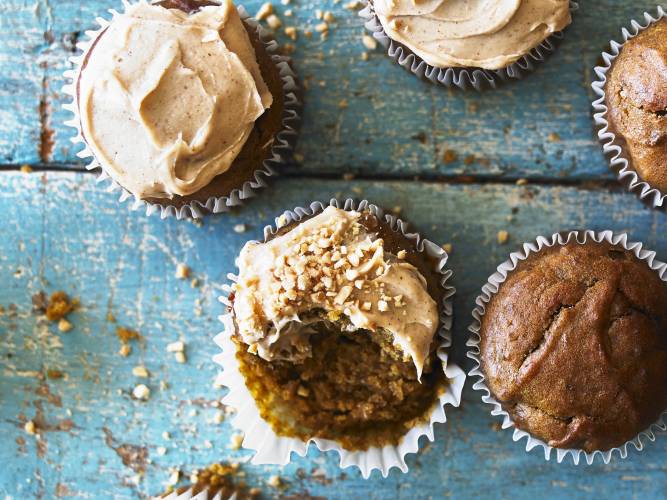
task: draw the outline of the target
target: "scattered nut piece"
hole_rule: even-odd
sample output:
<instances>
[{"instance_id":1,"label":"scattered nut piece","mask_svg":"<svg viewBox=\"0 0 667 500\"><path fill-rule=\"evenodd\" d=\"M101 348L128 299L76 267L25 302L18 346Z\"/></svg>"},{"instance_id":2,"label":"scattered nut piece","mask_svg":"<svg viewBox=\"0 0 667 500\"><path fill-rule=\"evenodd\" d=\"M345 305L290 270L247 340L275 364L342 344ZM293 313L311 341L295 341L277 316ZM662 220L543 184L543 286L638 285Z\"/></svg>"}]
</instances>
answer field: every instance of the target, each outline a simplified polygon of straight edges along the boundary
<instances>
[{"instance_id":1,"label":"scattered nut piece","mask_svg":"<svg viewBox=\"0 0 667 500\"><path fill-rule=\"evenodd\" d=\"M48 369L46 373L48 378L54 380L58 379L62 379L64 377L64 373L60 370L54 369Z\"/></svg>"},{"instance_id":2,"label":"scattered nut piece","mask_svg":"<svg viewBox=\"0 0 667 500\"><path fill-rule=\"evenodd\" d=\"M297 394L302 397L308 397L310 393L310 391L305 387L301 385L300 385L297 390Z\"/></svg>"},{"instance_id":3,"label":"scattered nut piece","mask_svg":"<svg viewBox=\"0 0 667 500\"><path fill-rule=\"evenodd\" d=\"M265 19L274 12L273 5L269 2L265 2L256 13L255 18L256 20L260 21Z\"/></svg>"},{"instance_id":4,"label":"scattered nut piece","mask_svg":"<svg viewBox=\"0 0 667 500\"><path fill-rule=\"evenodd\" d=\"M315 16L318 20L323 18L323 11L319 9L316 9L315 12Z\"/></svg>"},{"instance_id":5,"label":"scattered nut piece","mask_svg":"<svg viewBox=\"0 0 667 500\"><path fill-rule=\"evenodd\" d=\"M271 475L273 476L270 476L267 482L268 485L274 488L278 488L282 486L282 480L280 476L276 475Z\"/></svg>"},{"instance_id":6,"label":"scattered nut piece","mask_svg":"<svg viewBox=\"0 0 667 500\"><path fill-rule=\"evenodd\" d=\"M285 9L284 15L287 17L291 17L293 16L293 12L292 9L287 9L286 11Z\"/></svg>"},{"instance_id":7,"label":"scattered nut piece","mask_svg":"<svg viewBox=\"0 0 667 500\"><path fill-rule=\"evenodd\" d=\"M287 36L293 40L297 40L297 30L296 28L292 26L287 26L284 31L286 36Z\"/></svg>"},{"instance_id":8,"label":"scattered nut piece","mask_svg":"<svg viewBox=\"0 0 667 500\"><path fill-rule=\"evenodd\" d=\"M190 283L191 288L197 288L199 285L199 280L197 278L193 278Z\"/></svg>"},{"instance_id":9,"label":"scattered nut piece","mask_svg":"<svg viewBox=\"0 0 667 500\"><path fill-rule=\"evenodd\" d=\"M324 21L328 22L326 23L331 23L335 22L335 18L333 14L329 11L325 11L322 17Z\"/></svg>"},{"instance_id":10,"label":"scattered nut piece","mask_svg":"<svg viewBox=\"0 0 667 500\"><path fill-rule=\"evenodd\" d=\"M368 52L364 52L366 51L362 52L361 56L360 56L363 61L368 61L369 57L369 56Z\"/></svg>"},{"instance_id":11,"label":"scattered nut piece","mask_svg":"<svg viewBox=\"0 0 667 500\"><path fill-rule=\"evenodd\" d=\"M388 303L384 300L379 300L377 304L379 312L386 312L388 309Z\"/></svg>"},{"instance_id":12,"label":"scattered nut piece","mask_svg":"<svg viewBox=\"0 0 667 500\"><path fill-rule=\"evenodd\" d=\"M36 428L35 424L31 419L24 424L24 428L25 432L32 435L36 434Z\"/></svg>"},{"instance_id":13,"label":"scattered nut piece","mask_svg":"<svg viewBox=\"0 0 667 500\"><path fill-rule=\"evenodd\" d=\"M128 357L131 352L131 346L128 344L122 344L119 350L119 355L123 357Z\"/></svg>"},{"instance_id":14,"label":"scattered nut piece","mask_svg":"<svg viewBox=\"0 0 667 500\"><path fill-rule=\"evenodd\" d=\"M268 26L272 29L277 29L281 27L282 25L282 21L274 14L272 14L267 17L266 21Z\"/></svg>"},{"instance_id":15,"label":"scattered nut piece","mask_svg":"<svg viewBox=\"0 0 667 500\"><path fill-rule=\"evenodd\" d=\"M213 417L213 422L217 424L219 424L223 422L225 418L225 415L223 411L217 410Z\"/></svg>"},{"instance_id":16,"label":"scattered nut piece","mask_svg":"<svg viewBox=\"0 0 667 500\"><path fill-rule=\"evenodd\" d=\"M516 180L516 185L518 186L522 186L528 184L528 180L524 178L523 178Z\"/></svg>"},{"instance_id":17,"label":"scattered nut piece","mask_svg":"<svg viewBox=\"0 0 667 500\"><path fill-rule=\"evenodd\" d=\"M184 353L185 352L176 352L175 355L175 359L178 363L182 364L186 363L186 357Z\"/></svg>"},{"instance_id":18,"label":"scattered nut piece","mask_svg":"<svg viewBox=\"0 0 667 500\"><path fill-rule=\"evenodd\" d=\"M133 389L132 393L133 395L136 399L145 401L146 399L147 401L150 396L150 389L144 384L139 384Z\"/></svg>"},{"instance_id":19,"label":"scattered nut piece","mask_svg":"<svg viewBox=\"0 0 667 500\"><path fill-rule=\"evenodd\" d=\"M78 306L78 299L70 300L69 296L64 291L57 291L52 294L49 299L45 309L46 316L49 321L58 321L64 318Z\"/></svg>"},{"instance_id":20,"label":"scattered nut piece","mask_svg":"<svg viewBox=\"0 0 667 500\"><path fill-rule=\"evenodd\" d=\"M450 149L446 149L443 154L443 159L444 163L451 163L455 162L458 158L458 153L457 155L456 151Z\"/></svg>"},{"instance_id":21,"label":"scattered nut piece","mask_svg":"<svg viewBox=\"0 0 667 500\"><path fill-rule=\"evenodd\" d=\"M61 318L59 321L57 326L59 331L64 333L69 331L72 330L73 326L71 322L64 318Z\"/></svg>"},{"instance_id":22,"label":"scattered nut piece","mask_svg":"<svg viewBox=\"0 0 667 500\"><path fill-rule=\"evenodd\" d=\"M163 431L162 436L162 438L166 440L170 440L171 438L171 436L169 432L167 431Z\"/></svg>"},{"instance_id":23,"label":"scattered nut piece","mask_svg":"<svg viewBox=\"0 0 667 500\"><path fill-rule=\"evenodd\" d=\"M377 41L372 37L368 35L364 34L362 37L362 41L364 46L369 50L375 50L377 47Z\"/></svg>"},{"instance_id":24,"label":"scattered nut piece","mask_svg":"<svg viewBox=\"0 0 667 500\"><path fill-rule=\"evenodd\" d=\"M139 333L133 330L123 327L116 327L116 334L120 341L124 344L128 343L131 340L136 340L140 338Z\"/></svg>"},{"instance_id":25,"label":"scattered nut piece","mask_svg":"<svg viewBox=\"0 0 667 500\"><path fill-rule=\"evenodd\" d=\"M180 474L181 474L180 470L176 469L175 469L173 470L172 470L168 479L167 484L172 485L176 485L180 479Z\"/></svg>"},{"instance_id":26,"label":"scattered nut piece","mask_svg":"<svg viewBox=\"0 0 667 500\"><path fill-rule=\"evenodd\" d=\"M164 456L167 452L167 448L163 446L159 446L156 450L157 455L162 456Z\"/></svg>"},{"instance_id":27,"label":"scattered nut piece","mask_svg":"<svg viewBox=\"0 0 667 500\"><path fill-rule=\"evenodd\" d=\"M397 254L397 258L401 260L405 259L407 255L407 254L406 250L400 250Z\"/></svg>"},{"instance_id":28,"label":"scattered nut piece","mask_svg":"<svg viewBox=\"0 0 667 500\"><path fill-rule=\"evenodd\" d=\"M547 137L549 141L554 142L559 142L561 139L558 133L552 132Z\"/></svg>"},{"instance_id":29,"label":"scattered nut piece","mask_svg":"<svg viewBox=\"0 0 667 500\"><path fill-rule=\"evenodd\" d=\"M358 0L352 0L343 5L345 6L344 7L349 10L357 10L360 6L360 4Z\"/></svg>"},{"instance_id":30,"label":"scattered nut piece","mask_svg":"<svg viewBox=\"0 0 667 500\"><path fill-rule=\"evenodd\" d=\"M507 243L509 238L509 232L505 230L500 230L497 235L497 239L498 243L502 245Z\"/></svg>"},{"instance_id":31,"label":"scattered nut piece","mask_svg":"<svg viewBox=\"0 0 667 500\"><path fill-rule=\"evenodd\" d=\"M448 243L446 243L441 246L446 253L451 254L453 248L452 244Z\"/></svg>"},{"instance_id":32,"label":"scattered nut piece","mask_svg":"<svg viewBox=\"0 0 667 500\"><path fill-rule=\"evenodd\" d=\"M233 434L230 439L231 447L233 450L237 450L241 448L243 440L243 435L239 434Z\"/></svg>"},{"instance_id":33,"label":"scattered nut piece","mask_svg":"<svg viewBox=\"0 0 667 500\"><path fill-rule=\"evenodd\" d=\"M177 266L175 277L178 279L185 279L189 277L190 273L190 268L184 264L180 263Z\"/></svg>"},{"instance_id":34,"label":"scattered nut piece","mask_svg":"<svg viewBox=\"0 0 667 500\"><path fill-rule=\"evenodd\" d=\"M149 373L147 369L143 366L139 365L141 366L134 366L132 370L132 374L137 377L144 378L145 378L149 377Z\"/></svg>"},{"instance_id":35,"label":"scattered nut piece","mask_svg":"<svg viewBox=\"0 0 667 500\"><path fill-rule=\"evenodd\" d=\"M243 233L245 232L247 228L245 224L237 224L233 226L233 228L234 232L239 233Z\"/></svg>"},{"instance_id":36,"label":"scattered nut piece","mask_svg":"<svg viewBox=\"0 0 667 500\"><path fill-rule=\"evenodd\" d=\"M33 172L33 168L26 164L23 165L21 165L20 170L21 173L28 174Z\"/></svg>"},{"instance_id":37,"label":"scattered nut piece","mask_svg":"<svg viewBox=\"0 0 667 500\"><path fill-rule=\"evenodd\" d=\"M182 352L185 350L185 346L184 342L179 340L168 344L166 348L167 352L171 352L174 353L178 352Z\"/></svg>"}]
</instances>

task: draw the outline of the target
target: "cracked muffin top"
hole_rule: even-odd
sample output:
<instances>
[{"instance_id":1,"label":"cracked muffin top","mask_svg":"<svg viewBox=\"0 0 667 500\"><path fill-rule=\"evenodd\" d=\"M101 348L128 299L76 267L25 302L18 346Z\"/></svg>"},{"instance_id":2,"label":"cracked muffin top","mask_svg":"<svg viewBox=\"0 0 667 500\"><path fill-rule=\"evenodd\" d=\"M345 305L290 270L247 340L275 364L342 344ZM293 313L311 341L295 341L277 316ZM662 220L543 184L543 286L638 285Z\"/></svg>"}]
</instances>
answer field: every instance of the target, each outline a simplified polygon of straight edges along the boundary
<instances>
[{"instance_id":1,"label":"cracked muffin top","mask_svg":"<svg viewBox=\"0 0 667 500\"><path fill-rule=\"evenodd\" d=\"M667 407L667 288L658 275L630 252L610 244L589 242L583 245L574 242L545 250L518 264L488 304L480 330L481 366L492 394L510 415L517 427L555 447L583 449L587 451L606 450L623 444L653 423Z\"/></svg>"},{"instance_id":2,"label":"cracked muffin top","mask_svg":"<svg viewBox=\"0 0 667 500\"><path fill-rule=\"evenodd\" d=\"M625 43L611 69L605 91L612 130L625 141L634 168L642 179L664 192L667 192L667 94L667 20L661 20Z\"/></svg>"}]
</instances>

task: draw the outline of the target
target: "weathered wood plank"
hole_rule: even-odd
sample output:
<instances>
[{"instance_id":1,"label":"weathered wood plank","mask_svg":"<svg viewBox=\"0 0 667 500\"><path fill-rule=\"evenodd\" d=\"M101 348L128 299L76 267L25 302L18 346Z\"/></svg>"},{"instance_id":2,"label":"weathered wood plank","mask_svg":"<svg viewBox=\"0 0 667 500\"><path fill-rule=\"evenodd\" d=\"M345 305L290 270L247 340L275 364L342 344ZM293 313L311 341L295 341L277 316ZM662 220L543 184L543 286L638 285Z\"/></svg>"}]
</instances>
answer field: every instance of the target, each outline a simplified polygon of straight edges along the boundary
<instances>
[{"instance_id":1,"label":"weathered wood plank","mask_svg":"<svg viewBox=\"0 0 667 500\"><path fill-rule=\"evenodd\" d=\"M114 196L103 191L90 175L51 172L47 174L4 173L0 191L0 304L8 311L14 303L17 313L0 315L0 464L0 495L13 498L52 497L57 493L86 498L131 498L160 490L172 467L185 471L217 461L243 459L247 454L229 449L232 425L211 423L215 409L209 406L223 394L211 385L217 369L210 359L215 352L212 336L219 330L217 296L226 273L234 270L233 260L245 240L261 236L262 228L285 208L332 196L367 197L385 207L401 206L402 215L433 241L454 244L451 263L458 292L455 303L456 358L463 361L466 330L475 294L494 268L515 247L538 234L573 228L625 230L667 259L667 220L663 214L648 210L630 194L563 187L521 187L497 185L453 185L407 182L352 182L313 180L284 180L239 213L206 219L200 228L190 222L149 218L118 205ZM526 454L506 432L499 431L478 396L467 387L462 408L449 413L450 422L437 429L436 441L424 452L409 459L410 473L365 481L354 471L346 471L344 480L334 457L315 453L284 468L246 466L249 484L264 486L269 475L279 473L291 484L286 494L352 498L494 497L530 499L547 493L555 497L582 498L591 495L648 498L664 497L667 486L664 459L667 449L664 436L644 452L606 466L578 467L545 462L537 452ZM75 329L63 334L31 313L30 296L39 291L61 289L81 298L83 308L71 317ZM119 356L114 326L105 319L110 311L122 325L138 329L144 338L126 359ZM128 394L139 381L130 370L141 363L150 371L151 398L145 404L131 400ZM186 341L188 362L180 366L165 350L166 344L178 339ZM179 261L188 264L201 285L195 289L173 275ZM36 418L46 427L39 441L24 432L22 421ZM66 379L41 381L34 374L51 368L64 371ZM510 245L499 245L495 238L499 229L510 231ZM146 474L137 486L132 481L141 467ZM240 222L249 229L241 235L232 230ZM157 453L159 445L169 449L163 457ZM171 440L162 438L163 431L171 432ZM313 470L326 478L312 479ZM305 479L299 479L298 469L305 470Z\"/></svg>"},{"instance_id":2,"label":"weathered wood plank","mask_svg":"<svg viewBox=\"0 0 667 500\"><path fill-rule=\"evenodd\" d=\"M342 7L344 2L301 0L286 6L273 2L285 25L298 26L300 34L293 57L301 77L310 85L305 97L307 106L299 151L305 161L290 171L311 174L353 172L366 176L427 177L470 175L513 178L584 179L612 178L593 135L590 113L592 69L609 39L618 37L621 27L647 9L655 9L655 2L610 0L584 2L557 53L534 74L520 82L510 83L498 91L482 93L449 91L420 82L388 61L378 48L367 61L361 61L363 26L356 13ZM94 28L94 18L121 4L116 0L41 0L36 4L5 0L2 4L3 47L0 59L0 107L4 116L0 123L0 159L7 164L42 162L34 141L39 138L38 94L45 74L45 99L50 105L46 115L55 139L52 155L46 157L46 161L65 163L77 161L68 141L71 132L61 124L67 115L60 109L62 78L75 39L86 29ZM337 18L326 41L321 41L316 32L311 40L302 35L305 28L314 29L316 9L331 10ZM457 159L448 163L442 159L445 150L456 151ZM263 0L248 0L245 5L254 13ZM39 29L51 32L50 43L45 43ZM284 16L287 8L293 11L293 17ZM290 41L280 33L282 43Z\"/></svg>"}]
</instances>

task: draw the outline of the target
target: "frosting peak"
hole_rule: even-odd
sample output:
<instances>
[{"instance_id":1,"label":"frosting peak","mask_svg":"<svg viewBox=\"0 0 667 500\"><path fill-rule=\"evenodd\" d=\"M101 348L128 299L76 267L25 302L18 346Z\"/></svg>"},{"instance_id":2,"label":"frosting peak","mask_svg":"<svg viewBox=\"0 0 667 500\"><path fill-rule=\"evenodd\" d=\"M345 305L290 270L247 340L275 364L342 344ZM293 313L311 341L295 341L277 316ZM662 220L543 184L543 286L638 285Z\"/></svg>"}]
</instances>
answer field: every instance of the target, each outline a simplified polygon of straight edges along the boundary
<instances>
[{"instance_id":1,"label":"frosting peak","mask_svg":"<svg viewBox=\"0 0 667 500\"><path fill-rule=\"evenodd\" d=\"M310 355L309 335L318 333L313 324L335 323L337 328L352 331L363 329L390 335L394 344L413 362L420 377L438 325L438 306L428 293L425 279L415 267L385 250L383 240L372 236L359 222L362 213L327 207L323 212L299 224L288 232L265 243L248 242L238 258L239 274L234 293L233 309L239 335L250 351L267 360L280 359L299 361Z\"/></svg>"},{"instance_id":2,"label":"frosting peak","mask_svg":"<svg viewBox=\"0 0 667 500\"><path fill-rule=\"evenodd\" d=\"M207 6L192 14L142 2L129 7L102 32L91 49L79 80L79 108L83 136L106 172L137 197L171 198L176 195L187 196L206 186L215 176L228 170L245 143L256 121L272 103L272 97L261 75L252 44L237 12L230 0L224 0L220 6Z\"/></svg>"},{"instance_id":3,"label":"frosting peak","mask_svg":"<svg viewBox=\"0 0 667 500\"><path fill-rule=\"evenodd\" d=\"M493 70L506 67L520 58L553 33L561 30L570 23L569 0L373 0L374 8L388 36L406 46L428 63L437 67L476 67Z\"/></svg>"}]
</instances>

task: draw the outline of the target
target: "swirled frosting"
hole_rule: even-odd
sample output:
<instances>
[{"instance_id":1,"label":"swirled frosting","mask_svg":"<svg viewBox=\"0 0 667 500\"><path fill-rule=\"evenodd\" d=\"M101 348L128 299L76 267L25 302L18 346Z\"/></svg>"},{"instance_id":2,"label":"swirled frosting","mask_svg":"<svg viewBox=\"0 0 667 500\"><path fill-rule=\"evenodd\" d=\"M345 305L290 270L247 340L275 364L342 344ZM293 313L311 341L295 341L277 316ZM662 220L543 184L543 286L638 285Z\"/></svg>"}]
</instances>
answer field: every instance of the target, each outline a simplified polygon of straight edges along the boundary
<instances>
[{"instance_id":1,"label":"swirled frosting","mask_svg":"<svg viewBox=\"0 0 667 500\"><path fill-rule=\"evenodd\" d=\"M394 40L403 44L429 64L438 67L475 67L493 70L504 68L517 60L552 34L565 28L571 21L568 0L373 0L374 8L388 36Z\"/></svg>"},{"instance_id":2,"label":"swirled frosting","mask_svg":"<svg viewBox=\"0 0 667 500\"><path fill-rule=\"evenodd\" d=\"M123 187L139 198L171 198L176 195L186 196L203 188L216 176L228 170L241 150L257 119L272 104L272 97L262 77L251 41L231 0L224 0L220 5L204 7L192 14L142 2L129 7L123 14L118 15L97 39L89 53L78 83L78 101L83 137L104 170Z\"/></svg>"},{"instance_id":3,"label":"swirled frosting","mask_svg":"<svg viewBox=\"0 0 667 500\"><path fill-rule=\"evenodd\" d=\"M265 243L249 242L243 248L238 259L239 275L234 288L233 311L238 333L250 351L267 360L284 359L296 362L310 355L309 336L317 332L311 325L325 320L353 331L362 329L391 335L394 343L408 360L412 360L420 377L438 325L438 306L427 290L426 280L414 266L385 250L383 240L368 233L359 222L361 212L347 211L330 206L316 216L301 223L286 233Z\"/></svg>"}]
</instances>

